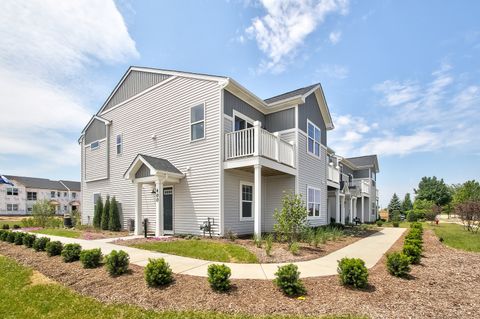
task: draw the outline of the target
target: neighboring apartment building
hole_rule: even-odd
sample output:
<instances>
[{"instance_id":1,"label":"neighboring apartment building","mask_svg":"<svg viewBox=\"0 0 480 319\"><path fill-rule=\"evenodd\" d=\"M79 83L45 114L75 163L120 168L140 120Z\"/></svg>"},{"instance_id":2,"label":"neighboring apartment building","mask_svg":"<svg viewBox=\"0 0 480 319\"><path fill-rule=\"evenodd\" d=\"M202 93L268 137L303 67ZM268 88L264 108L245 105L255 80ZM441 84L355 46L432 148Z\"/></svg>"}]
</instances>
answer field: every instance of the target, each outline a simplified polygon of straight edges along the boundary
<instances>
[{"instance_id":1,"label":"neighboring apartment building","mask_svg":"<svg viewBox=\"0 0 480 319\"><path fill-rule=\"evenodd\" d=\"M79 139L81 147L81 170L83 223L91 223L93 219L94 205L98 197L115 196L119 203L124 227L134 224L136 234L142 233L142 221L147 218L148 229L158 235L173 233L201 233L200 225L210 222L214 234L221 235L230 230L238 234L258 233L272 230L274 222L273 211L281 208L281 199L286 192L294 192L302 195L309 211L309 224L322 225L329 223L327 208L328 189L327 182L327 131L334 128L328 107L320 83L263 100L230 78L226 77L158 69L130 67L102 107L86 126Z\"/></svg>"},{"instance_id":2,"label":"neighboring apartment building","mask_svg":"<svg viewBox=\"0 0 480 319\"><path fill-rule=\"evenodd\" d=\"M60 180L58 181L41 178L28 177L5 175L9 180L13 182L14 186L4 184L0 184L0 215L28 215L32 213L33 205L39 200L47 199L55 208L56 214L62 214L80 209L81 199L81 187L80 182Z\"/></svg>"}]
</instances>

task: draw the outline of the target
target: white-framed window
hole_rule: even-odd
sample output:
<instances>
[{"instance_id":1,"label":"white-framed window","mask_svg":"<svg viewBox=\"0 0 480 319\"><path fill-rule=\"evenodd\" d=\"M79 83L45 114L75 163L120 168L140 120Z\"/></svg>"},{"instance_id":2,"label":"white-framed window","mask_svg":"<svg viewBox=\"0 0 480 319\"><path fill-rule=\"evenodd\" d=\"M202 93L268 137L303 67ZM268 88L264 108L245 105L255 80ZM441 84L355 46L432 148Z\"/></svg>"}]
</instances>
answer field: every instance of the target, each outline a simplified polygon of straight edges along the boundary
<instances>
[{"instance_id":1,"label":"white-framed window","mask_svg":"<svg viewBox=\"0 0 480 319\"><path fill-rule=\"evenodd\" d=\"M28 207L27 210L30 214L32 211L32 207Z\"/></svg>"},{"instance_id":2,"label":"white-framed window","mask_svg":"<svg viewBox=\"0 0 480 319\"><path fill-rule=\"evenodd\" d=\"M123 146L123 139L122 134L118 134L117 136L116 134L116 153L117 155L122 154Z\"/></svg>"},{"instance_id":3,"label":"white-framed window","mask_svg":"<svg viewBox=\"0 0 480 319\"><path fill-rule=\"evenodd\" d=\"M67 192L64 192L63 196L66 197L67 197L68 193L67 195Z\"/></svg>"},{"instance_id":4,"label":"white-framed window","mask_svg":"<svg viewBox=\"0 0 480 319\"><path fill-rule=\"evenodd\" d=\"M240 220L242 221L246 221L253 220L254 216L253 197L253 184L248 182L240 182Z\"/></svg>"},{"instance_id":5,"label":"white-framed window","mask_svg":"<svg viewBox=\"0 0 480 319\"><path fill-rule=\"evenodd\" d=\"M51 191L50 196L51 198L55 198L55 191Z\"/></svg>"},{"instance_id":6,"label":"white-framed window","mask_svg":"<svg viewBox=\"0 0 480 319\"><path fill-rule=\"evenodd\" d=\"M314 124L308 120L307 121L307 130L308 136L307 149L308 153L309 153L317 157L320 157L320 142L321 138L320 136L321 132L319 128Z\"/></svg>"},{"instance_id":7,"label":"white-framed window","mask_svg":"<svg viewBox=\"0 0 480 319\"><path fill-rule=\"evenodd\" d=\"M27 200L37 200L37 192L27 192Z\"/></svg>"},{"instance_id":8,"label":"white-framed window","mask_svg":"<svg viewBox=\"0 0 480 319\"><path fill-rule=\"evenodd\" d=\"M190 124L191 141L200 140L205 138L205 104L203 103L195 106L191 107L190 112L191 113Z\"/></svg>"},{"instance_id":9,"label":"white-framed window","mask_svg":"<svg viewBox=\"0 0 480 319\"><path fill-rule=\"evenodd\" d=\"M10 212L14 212L18 211L18 204L7 204L7 211Z\"/></svg>"},{"instance_id":10,"label":"white-framed window","mask_svg":"<svg viewBox=\"0 0 480 319\"><path fill-rule=\"evenodd\" d=\"M93 196L93 202L94 206L95 206L99 197L101 197L101 194L99 193L94 193Z\"/></svg>"},{"instance_id":11,"label":"white-framed window","mask_svg":"<svg viewBox=\"0 0 480 319\"><path fill-rule=\"evenodd\" d=\"M233 125L233 131L238 131L253 127L253 125L254 121L250 118L243 114L235 110L233 112L233 120L234 118Z\"/></svg>"},{"instance_id":12,"label":"white-framed window","mask_svg":"<svg viewBox=\"0 0 480 319\"><path fill-rule=\"evenodd\" d=\"M72 192L72 198L75 199L76 197L76 193L74 192Z\"/></svg>"},{"instance_id":13,"label":"white-framed window","mask_svg":"<svg viewBox=\"0 0 480 319\"><path fill-rule=\"evenodd\" d=\"M7 189L7 195L14 196L18 196L18 188L14 188L10 187L8 188Z\"/></svg>"},{"instance_id":14,"label":"white-framed window","mask_svg":"<svg viewBox=\"0 0 480 319\"><path fill-rule=\"evenodd\" d=\"M65 213L68 209L68 208L65 204L64 206L64 211Z\"/></svg>"},{"instance_id":15,"label":"white-framed window","mask_svg":"<svg viewBox=\"0 0 480 319\"><path fill-rule=\"evenodd\" d=\"M57 197L60 198L61 196L61 192L58 191L57 193Z\"/></svg>"},{"instance_id":16,"label":"white-framed window","mask_svg":"<svg viewBox=\"0 0 480 319\"><path fill-rule=\"evenodd\" d=\"M320 189L315 188L311 187L307 187L307 201L308 217L311 218L319 217L320 215L320 209L321 205L320 202L321 202Z\"/></svg>"},{"instance_id":17,"label":"white-framed window","mask_svg":"<svg viewBox=\"0 0 480 319\"><path fill-rule=\"evenodd\" d=\"M90 149L93 150L98 149L99 147L99 141L94 141L96 142L92 142L90 145Z\"/></svg>"}]
</instances>

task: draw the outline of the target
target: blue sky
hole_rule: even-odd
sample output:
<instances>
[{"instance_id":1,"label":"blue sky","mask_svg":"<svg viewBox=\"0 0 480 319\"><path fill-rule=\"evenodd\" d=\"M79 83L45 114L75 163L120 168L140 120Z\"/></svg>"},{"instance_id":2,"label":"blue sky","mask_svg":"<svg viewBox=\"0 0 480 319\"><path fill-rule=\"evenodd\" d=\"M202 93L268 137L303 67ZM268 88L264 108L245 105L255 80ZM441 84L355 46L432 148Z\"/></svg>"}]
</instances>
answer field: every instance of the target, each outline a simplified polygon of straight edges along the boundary
<instances>
[{"instance_id":1,"label":"blue sky","mask_svg":"<svg viewBox=\"0 0 480 319\"><path fill-rule=\"evenodd\" d=\"M329 145L346 157L374 153L379 155L381 172L378 176L382 206L387 204L394 190L401 195L415 187L422 175L436 175L451 183L480 178L480 58L480 3L473 1L257 1L83 1L8 1L0 3L0 91L3 101L0 105L2 125L0 129L0 173L79 180L79 148L75 140L91 115L95 113L128 67L134 65L174 69L231 76L262 98L321 81L336 127L329 135Z\"/></svg>"}]
</instances>

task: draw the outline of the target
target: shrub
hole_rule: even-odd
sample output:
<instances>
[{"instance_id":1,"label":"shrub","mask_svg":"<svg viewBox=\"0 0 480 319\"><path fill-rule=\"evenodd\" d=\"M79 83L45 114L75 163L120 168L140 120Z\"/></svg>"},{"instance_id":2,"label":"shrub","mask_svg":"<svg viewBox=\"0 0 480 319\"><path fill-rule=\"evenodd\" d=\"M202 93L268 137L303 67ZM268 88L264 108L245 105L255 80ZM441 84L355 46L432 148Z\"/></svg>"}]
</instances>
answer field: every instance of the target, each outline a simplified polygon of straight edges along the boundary
<instances>
[{"instance_id":1,"label":"shrub","mask_svg":"<svg viewBox=\"0 0 480 319\"><path fill-rule=\"evenodd\" d=\"M95 228L100 229L103 212L103 202L101 196L99 196L95 204L94 210L93 225Z\"/></svg>"},{"instance_id":2,"label":"shrub","mask_svg":"<svg viewBox=\"0 0 480 319\"><path fill-rule=\"evenodd\" d=\"M226 233L225 234L225 238L226 238L231 241L233 242L238 238L237 234L230 229L227 229Z\"/></svg>"},{"instance_id":3,"label":"shrub","mask_svg":"<svg viewBox=\"0 0 480 319\"><path fill-rule=\"evenodd\" d=\"M299 252L300 248L298 242L295 242L291 243L291 244L289 248L290 252L294 255L297 255Z\"/></svg>"},{"instance_id":4,"label":"shrub","mask_svg":"<svg viewBox=\"0 0 480 319\"><path fill-rule=\"evenodd\" d=\"M293 264L289 264L284 266L279 267L275 274L276 278L273 282L288 296L296 296L305 294L306 290L303 283L300 279L300 273L297 266Z\"/></svg>"},{"instance_id":5,"label":"shrub","mask_svg":"<svg viewBox=\"0 0 480 319\"><path fill-rule=\"evenodd\" d=\"M423 249L423 245L421 240L416 239L412 239L406 238L404 242L404 245L411 245L416 247L420 249L421 250Z\"/></svg>"},{"instance_id":6,"label":"shrub","mask_svg":"<svg viewBox=\"0 0 480 319\"><path fill-rule=\"evenodd\" d=\"M13 229L20 229L21 227L19 225L15 224L13 225Z\"/></svg>"},{"instance_id":7,"label":"shrub","mask_svg":"<svg viewBox=\"0 0 480 319\"><path fill-rule=\"evenodd\" d=\"M444 241L444 238L443 237L439 237L439 241L442 242Z\"/></svg>"},{"instance_id":8,"label":"shrub","mask_svg":"<svg viewBox=\"0 0 480 319\"><path fill-rule=\"evenodd\" d=\"M82 250L81 245L72 243L74 244L66 244L63 248L61 255L63 259L64 262L68 263L76 261L80 259L80 255Z\"/></svg>"},{"instance_id":9,"label":"shrub","mask_svg":"<svg viewBox=\"0 0 480 319\"><path fill-rule=\"evenodd\" d=\"M381 220L377 220L376 223L377 226L380 227L383 225L383 221Z\"/></svg>"},{"instance_id":10,"label":"shrub","mask_svg":"<svg viewBox=\"0 0 480 319\"><path fill-rule=\"evenodd\" d=\"M23 245L30 248L34 246L33 245L36 239L36 235L27 233L23 238Z\"/></svg>"},{"instance_id":11,"label":"shrub","mask_svg":"<svg viewBox=\"0 0 480 319\"><path fill-rule=\"evenodd\" d=\"M254 235L253 237L253 241L255 245L257 248L261 248L263 243L262 236L260 235Z\"/></svg>"},{"instance_id":12,"label":"shrub","mask_svg":"<svg viewBox=\"0 0 480 319\"><path fill-rule=\"evenodd\" d=\"M114 231L120 231L121 229L121 225L119 213L118 204L116 200L115 196L114 196L111 201L110 205L109 220L109 224L108 226L109 230Z\"/></svg>"},{"instance_id":13,"label":"shrub","mask_svg":"<svg viewBox=\"0 0 480 319\"><path fill-rule=\"evenodd\" d=\"M109 223L110 205L110 199L108 195L107 195L104 207L103 206L101 221L101 229L104 230L108 230L109 228Z\"/></svg>"},{"instance_id":14,"label":"shrub","mask_svg":"<svg viewBox=\"0 0 480 319\"><path fill-rule=\"evenodd\" d=\"M5 240L3 239L5 235L6 231L7 230L1 229L0 230L0 239L1 241Z\"/></svg>"},{"instance_id":15,"label":"shrub","mask_svg":"<svg viewBox=\"0 0 480 319\"><path fill-rule=\"evenodd\" d=\"M10 227L9 224L3 224L2 227L3 230L7 230L11 228Z\"/></svg>"},{"instance_id":16,"label":"shrub","mask_svg":"<svg viewBox=\"0 0 480 319\"><path fill-rule=\"evenodd\" d=\"M389 273L394 276L399 277L403 277L407 276L410 271L410 261L409 257L404 254L400 252L393 252L395 253L388 254L387 257L387 268Z\"/></svg>"},{"instance_id":17,"label":"shrub","mask_svg":"<svg viewBox=\"0 0 480 319\"><path fill-rule=\"evenodd\" d=\"M229 290L231 285L230 281L231 271L229 267L225 265L211 264L208 268L208 281L212 289L218 291L225 291Z\"/></svg>"},{"instance_id":18,"label":"shrub","mask_svg":"<svg viewBox=\"0 0 480 319\"><path fill-rule=\"evenodd\" d=\"M129 257L127 253L122 250L118 251L114 250L108 255L105 258L107 270L108 271L110 275L115 276L121 275L127 272L128 271L129 261Z\"/></svg>"},{"instance_id":19,"label":"shrub","mask_svg":"<svg viewBox=\"0 0 480 319\"><path fill-rule=\"evenodd\" d=\"M358 258L342 258L338 263L337 271L341 282L344 285L352 286L356 288L363 288L367 286L368 282L368 271L363 260Z\"/></svg>"},{"instance_id":20,"label":"shrub","mask_svg":"<svg viewBox=\"0 0 480 319\"><path fill-rule=\"evenodd\" d=\"M301 195L289 193L291 194L285 194L282 199L282 208L280 211L275 208L274 217L276 221L274 228L275 232L279 235L281 239L285 240L290 244L300 239L300 236L303 232L305 227L307 227L307 221L308 213L306 206L301 197Z\"/></svg>"},{"instance_id":21,"label":"shrub","mask_svg":"<svg viewBox=\"0 0 480 319\"><path fill-rule=\"evenodd\" d=\"M399 222L397 221L393 221L392 223L393 227L399 227Z\"/></svg>"},{"instance_id":22,"label":"shrub","mask_svg":"<svg viewBox=\"0 0 480 319\"><path fill-rule=\"evenodd\" d=\"M101 251L98 247L97 249L83 250L81 251L80 256L80 261L82 264L84 268L94 268L98 267L101 263L102 259L102 255Z\"/></svg>"},{"instance_id":23,"label":"shrub","mask_svg":"<svg viewBox=\"0 0 480 319\"><path fill-rule=\"evenodd\" d=\"M15 232L10 232L12 231L8 232L6 237L6 241L10 243L14 243L15 242L15 238L16 238Z\"/></svg>"},{"instance_id":24,"label":"shrub","mask_svg":"<svg viewBox=\"0 0 480 319\"><path fill-rule=\"evenodd\" d=\"M50 243L50 239L47 237L40 237L36 239L35 240L33 246L34 250L37 251L45 251L46 246L49 241Z\"/></svg>"},{"instance_id":25,"label":"shrub","mask_svg":"<svg viewBox=\"0 0 480 319\"><path fill-rule=\"evenodd\" d=\"M420 229L423 233L423 227L422 223L418 222L413 222L412 224L411 222L410 228L415 229Z\"/></svg>"},{"instance_id":26,"label":"shrub","mask_svg":"<svg viewBox=\"0 0 480 319\"><path fill-rule=\"evenodd\" d=\"M45 250L50 257L52 256L56 256L61 254L63 247L62 243L59 241L51 241L46 244Z\"/></svg>"},{"instance_id":27,"label":"shrub","mask_svg":"<svg viewBox=\"0 0 480 319\"><path fill-rule=\"evenodd\" d=\"M35 203L32 208L32 215L34 222L35 226L45 227L49 226L47 224L53 219L55 219L54 214L54 209L52 205L50 204L48 200L44 199L45 200L40 200Z\"/></svg>"},{"instance_id":28,"label":"shrub","mask_svg":"<svg viewBox=\"0 0 480 319\"><path fill-rule=\"evenodd\" d=\"M421 249L415 245L407 244L405 246L404 244L403 250L402 252L408 257L409 257L411 263L414 264L418 264L420 263L421 255Z\"/></svg>"},{"instance_id":29,"label":"shrub","mask_svg":"<svg viewBox=\"0 0 480 319\"><path fill-rule=\"evenodd\" d=\"M273 244L273 236L272 234L268 234L265 238L265 251L267 255L267 256L271 256L271 252Z\"/></svg>"},{"instance_id":30,"label":"shrub","mask_svg":"<svg viewBox=\"0 0 480 319\"><path fill-rule=\"evenodd\" d=\"M145 268L144 275L145 273L145 279L149 287L156 287L166 285L173 281L172 271L169 265L162 257L158 259L149 259L149 262Z\"/></svg>"},{"instance_id":31,"label":"shrub","mask_svg":"<svg viewBox=\"0 0 480 319\"><path fill-rule=\"evenodd\" d=\"M407 221L410 222L416 222L418 220L418 216L416 212L412 210L407 213Z\"/></svg>"},{"instance_id":32,"label":"shrub","mask_svg":"<svg viewBox=\"0 0 480 319\"><path fill-rule=\"evenodd\" d=\"M14 241L15 245L22 245L23 243L23 239L25 235L25 233L21 232L14 232L15 236Z\"/></svg>"}]
</instances>

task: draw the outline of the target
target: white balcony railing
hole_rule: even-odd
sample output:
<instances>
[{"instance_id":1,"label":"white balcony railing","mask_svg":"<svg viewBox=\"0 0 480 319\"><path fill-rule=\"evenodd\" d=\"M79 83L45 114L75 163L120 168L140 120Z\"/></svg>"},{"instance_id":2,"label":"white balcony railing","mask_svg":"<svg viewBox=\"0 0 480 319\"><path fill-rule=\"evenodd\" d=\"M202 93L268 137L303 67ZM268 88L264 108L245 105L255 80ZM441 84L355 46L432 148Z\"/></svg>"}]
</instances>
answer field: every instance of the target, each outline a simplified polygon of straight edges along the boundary
<instances>
[{"instance_id":1,"label":"white balcony railing","mask_svg":"<svg viewBox=\"0 0 480 319\"><path fill-rule=\"evenodd\" d=\"M365 194L370 194L370 185L368 180L366 179L354 179L353 181L353 185L357 187L360 191L360 193Z\"/></svg>"},{"instance_id":2,"label":"white balcony railing","mask_svg":"<svg viewBox=\"0 0 480 319\"><path fill-rule=\"evenodd\" d=\"M279 135L276 133L271 133L263 129L259 125L255 125L254 127L225 134L225 159L227 160L253 156L262 156L290 166L295 167L294 158L294 146L291 144L280 139Z\"/></svg>"},{"instance_id":3,"label":"white balcony railing","mask_svg":"<svg viewBox=\"0 0 480 319\"><path fill-rule=\"evenodd\" d=\"M332 181L336 183L339 183L340 181L340 173L338 168L333 166L334 165L328 165L328 180Z\"/></svg>"}]
</instances>

